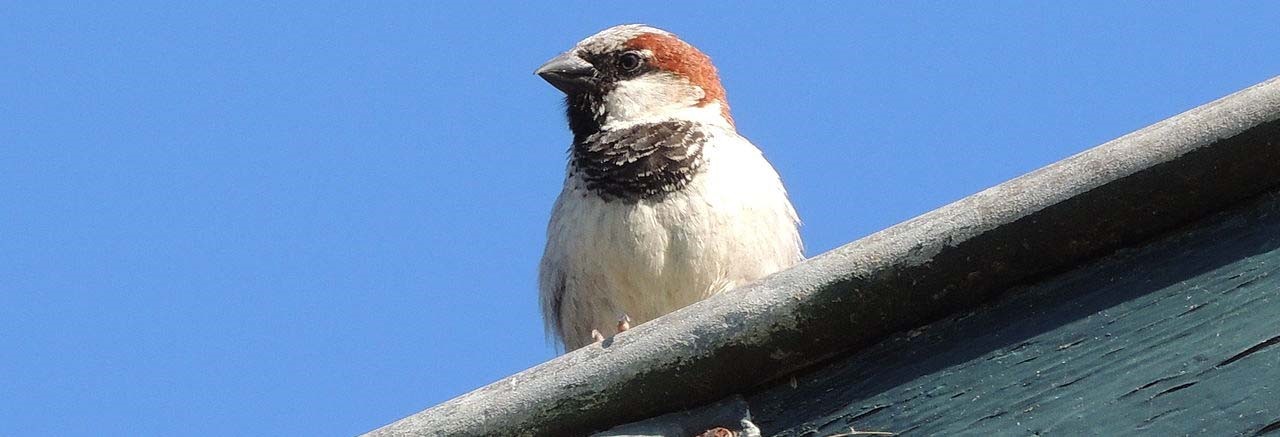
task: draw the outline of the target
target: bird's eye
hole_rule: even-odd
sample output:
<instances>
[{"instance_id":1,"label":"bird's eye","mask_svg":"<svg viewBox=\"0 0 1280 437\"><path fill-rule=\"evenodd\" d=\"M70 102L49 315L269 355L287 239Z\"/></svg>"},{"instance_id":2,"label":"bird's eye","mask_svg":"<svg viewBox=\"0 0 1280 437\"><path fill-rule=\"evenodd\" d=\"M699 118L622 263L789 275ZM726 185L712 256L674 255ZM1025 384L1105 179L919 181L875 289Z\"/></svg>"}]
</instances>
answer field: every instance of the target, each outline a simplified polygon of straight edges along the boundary
<instances>
[{"instance_id":1,"label":"bird's eye","mask_svg":"<svg viewBox=\"0 0 1280 437\"><path fill-rule=\"evenodd\" d=\"M621 55L618 60L618 64L623 70L630 71L637 69L641 63L641 57L637 54L633 52L628 52Z\"/></svg>"}]
</instances>

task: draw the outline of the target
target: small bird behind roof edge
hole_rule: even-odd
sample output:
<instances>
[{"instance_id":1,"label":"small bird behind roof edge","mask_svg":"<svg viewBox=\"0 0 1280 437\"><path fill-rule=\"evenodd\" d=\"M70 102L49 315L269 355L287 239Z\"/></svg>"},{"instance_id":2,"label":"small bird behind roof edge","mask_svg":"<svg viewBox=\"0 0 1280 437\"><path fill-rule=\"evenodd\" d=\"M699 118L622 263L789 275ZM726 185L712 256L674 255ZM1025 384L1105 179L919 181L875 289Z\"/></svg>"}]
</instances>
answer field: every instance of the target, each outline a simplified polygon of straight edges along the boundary
<instances>
[{"instance_id":1,"label":"small bird behind roof edge","mask_svg":"<svg viewBox=\"0 0 1280 437\"><path fill-rule=\"evenodd\" d=\"M573 135L563 189L554 204L539 274L540 304L548 335L571 351L691 304L794 265L803 259L799 220L778 175L756 146L737 133L718 74L709 57L672 33L649 26L634 24L611 27L591 36L539 67L535 73L564 93L569 127Z\"/></svg>"}]
</instances>

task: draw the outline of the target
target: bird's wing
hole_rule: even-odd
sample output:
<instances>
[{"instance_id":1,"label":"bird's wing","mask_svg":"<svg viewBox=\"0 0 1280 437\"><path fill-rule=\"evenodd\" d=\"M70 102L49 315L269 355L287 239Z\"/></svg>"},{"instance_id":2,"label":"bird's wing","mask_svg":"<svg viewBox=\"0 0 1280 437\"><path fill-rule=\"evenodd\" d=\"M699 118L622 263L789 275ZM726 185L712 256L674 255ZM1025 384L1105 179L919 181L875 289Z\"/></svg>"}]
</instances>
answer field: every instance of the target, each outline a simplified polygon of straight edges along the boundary
<instances>
[{"instance_id":1,"label":"bird's wing","mask_svg":"<svg viewBox=\"0 0 1280 437\"><path fill-rule=\"evenodd\" d=\"M563 300L566 292L567 282L567 267L563 248L556 246L561 243L557 237L564 206L566 193L562 193L556 201L547 230L547 241L539 268L539 300L544 322L544 329L547 337L555 344L558 349L564 345L564 333L563 328L560 324Z\"/></svg>"}]
</instances>

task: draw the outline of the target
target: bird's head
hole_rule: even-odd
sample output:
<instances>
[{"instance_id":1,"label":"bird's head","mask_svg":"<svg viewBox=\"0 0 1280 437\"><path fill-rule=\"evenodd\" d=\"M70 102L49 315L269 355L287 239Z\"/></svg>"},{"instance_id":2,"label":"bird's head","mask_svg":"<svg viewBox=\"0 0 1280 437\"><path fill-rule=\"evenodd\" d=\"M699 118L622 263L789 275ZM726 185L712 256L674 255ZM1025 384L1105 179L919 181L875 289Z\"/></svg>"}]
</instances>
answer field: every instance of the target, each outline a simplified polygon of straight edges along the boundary
<instances>
[{"instance_id":1,"label":"bird's head","mask_svg":"<svg viewBox=\"0 0 1280 437\"><path fill-rule=\"evenodd\" d=\"M586 136L604 129L620 128L637 124L673 120L687 120L733 128L727 101L715 67L708 56L671 33L648 26L635 24L611 27L581 41L570 50L550 60L535 71L538 75L566 94L567 109L570 126L576 136Z\"/></svg>"}]
</instances>

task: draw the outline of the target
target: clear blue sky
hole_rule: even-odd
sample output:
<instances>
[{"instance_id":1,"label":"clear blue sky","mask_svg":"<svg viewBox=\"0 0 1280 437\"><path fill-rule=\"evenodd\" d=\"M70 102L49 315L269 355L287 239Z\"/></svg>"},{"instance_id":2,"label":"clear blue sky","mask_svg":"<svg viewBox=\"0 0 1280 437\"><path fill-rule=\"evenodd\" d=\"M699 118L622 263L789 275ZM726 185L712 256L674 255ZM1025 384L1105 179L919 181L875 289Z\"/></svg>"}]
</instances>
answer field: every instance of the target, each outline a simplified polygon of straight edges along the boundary
<instances>
[{"instance_id":1,"label":"clear blue sky","mask_svg":"<svg viewBox=\"0 0 1280 437\"><path fill-rule=\"evenodd\" d=\"M1280 73L1280 2L1081 3L834 3L822 4L538 3L486 4L295 2L263 7L241 2L81 5L28 1L0 8L0 435L348 435L364 432L555 356L544 338L536 302L535 272L551 202L559 190L568 140L559 93L531 73L539 64L590 34L617 23L644 22L674 31L709 53L718 64L741 132L763 147L791 190L811 256Z\"/></svg>"}]
</instances>

